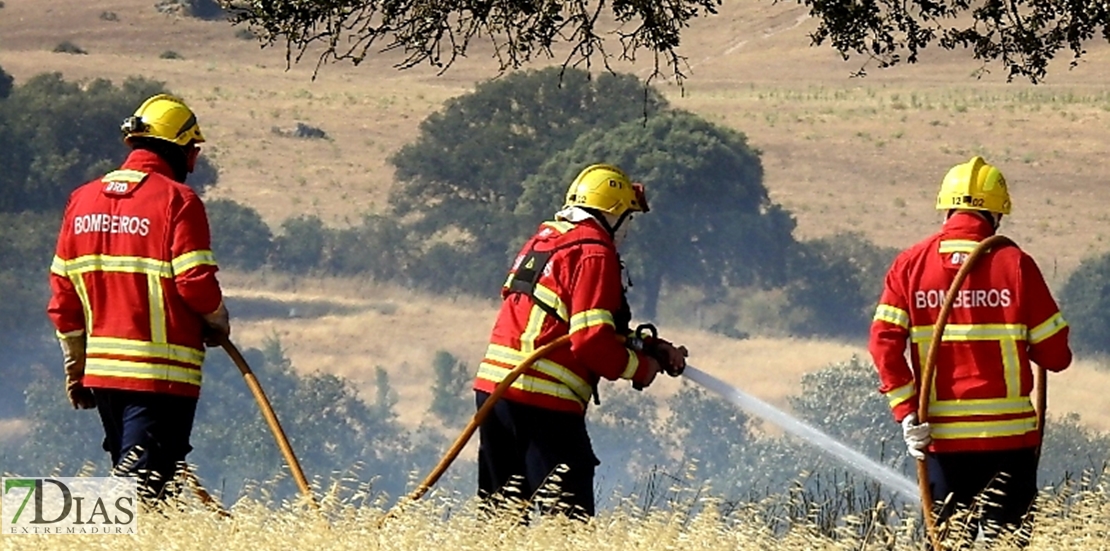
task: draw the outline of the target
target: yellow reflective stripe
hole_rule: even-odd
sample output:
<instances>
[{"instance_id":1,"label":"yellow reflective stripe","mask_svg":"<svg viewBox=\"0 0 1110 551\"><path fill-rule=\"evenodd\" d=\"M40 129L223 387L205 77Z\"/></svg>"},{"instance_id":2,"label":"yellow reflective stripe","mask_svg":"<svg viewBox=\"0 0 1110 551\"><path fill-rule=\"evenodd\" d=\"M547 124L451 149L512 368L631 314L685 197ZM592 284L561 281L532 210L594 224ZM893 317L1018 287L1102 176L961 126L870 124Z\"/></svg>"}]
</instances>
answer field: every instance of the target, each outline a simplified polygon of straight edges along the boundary
<instances>
[{"instance_id":1,"label":"yellow reflective stripe","mask_svg":"<svg viewBox=\"0 0 1110 551\"><path fill-rule=\"evenodd\" d=\"M529 353L535 350L535 339L538 338L542 330L543 323L546 317L546 313L539 306L533 306L530 311L527 324L520 338L523 352Z\"/></svg>"},{"instance_id":2,"label":"yellow reflective stripe","mask_svg":"<svg viewBox=\"0 0 1110 551\"><path fill-rule=\"evenodd\" d=\"M1028 340L1030 344L1037 344L1049 338L1057 333L1064 328L1068 326L1061 313L1057 312L1047 320L1030 330L1028 336Z\"/></svg>"},{"instance_id":3,"label":"yellow reflective stripe","mask_svg":"<svg viewBox=\"0 0 1110 551\"><path fill-rule=\"evenodd\" d=\"M533 292L535 299L543 302L557 312L561 321L567 321L569 316L569 312L567 307L558 294L551 289L547 287L537 283Z\"/></svg>"},{"instance_id":4,"label":"yellow reflective stripe","mask_svg":"<svg viewBox=\"0 0 1110 551\"><path fill-rule=\"evenodd\" d=\"M570 222L562 221L548 221L543 224L555 230L561 234L565 234L574 228L575 224Z\"/></svg>"},{"instance_id":5,"label":"yellow reflective stripe","mask_svg":"<svg viewBox=\"0 0 1110 551\"><path fill-rule=\"evenodd\" d=\"M1012 339L1017 340L1025 340L1028 328L1023 324L951 324L946 326L942 339L944 341L982 341ZM913 326L911 330L911 339L915 342L928 342L932 338L933 326Z\"/></svg>"},{"instance_id":6,"label":"yellow reflective stripe","mask_svg":"<svg viewBox=\"0 0 1110 551\"><path fill-rule=\"evenodd\" d=\"M1023 435L1036 430L1037 418L1033 416L1025 418L1000 421L977 421L946 423L931 422L932 429L931 434L933 438L938 440L953 439L982 438L993 438Z\"/></svg>"},{"instance_id":7,"label":"yellow reflective stripe","mask_svg":"<svg viewBox=\"0 0 1110 551\"><path fill-rule=\"evenodd\" d=\"M105 255L87 255L65 262L65 271L69 275L99 271L108 272L141 273L168 278L173 277L172 266L169 262L149 258Z\"/></svg>"},{"instance_id":8,"label":"yellow reflective stripe","mask_svg":"<svg viewBox=\"0 0 1110 551\"><path fill-rule=\"evenodd\" d=\"M186 253L173 259L171 263L172 269L174 274L180 274L200 265L209 265L216 266L216 260L211 250L198 250L192 252Z\"/></svg>"},{"instance_id":9,"label":"yellow reflective stripe","mask_svg":"<svg viewBox=\"0 0 1110 551\"><path fill-rule=\"evenodd\" d=\"M879 304L876 310L873 321L884 321L901 327L907 329L909 328L909 316L907 311L887 304Z\"/></svg>"},{"instance_id":10,"label":"yellow reflective stripe","mask_svg":"<svg viewBox=\"0 0 1110 551\"><path fill-rule=\"evenodd\" d=\"M629 358L624 371L621 375L621 379L632 379L635 375L639 367L639 358L635 351L629 349L628 352Z\"/></svg>"},{"instance_id":11,"label":"yellow reflective stripe","mask_svg":"<svg viewBox=\"0 0 1110 551\"><path fill-rule=\"evenodd\" d=\"M70 275L70 279L78 295L83 308L85 319L85 329L88 335L91 336L93 327L92 320L93 320L90 302L88 296L88 292L82 275L81 274Z\"/></svg>"},{"instance_id":12,"label":"yellow reflective stripe","mask_svg":"<svg viewBox=\"0 0 1110 551\"><path fill-rule=\"evenodd\" d=\"M543 394L583 404L589 399L584 399L576 395L571 389L564 385L525 374L523 374L512 383L511 388L527 392ZM499 384L508 374L511 370L503 367L483 362L479 366L478 377Z\"/></svg>"},{"instance_id":13,"label":"yellow reflective stripe","mask_svg":"<svg viewBox=\"0 0 1110 551\"><path fill-rule=\"evenodd\" d=\"M109 173L102 178L102 181L107 182L124 182L137 183L142 181L147 175L147 173L129 169L121 169Z\"/></svg>"},{"instance_id":14,"label":"yellow reflective stripe","mask_svg":"<svg viewBox=\"0 0 1110 551\"><path fill-rule=\"evenodd\" d=\"M162 364L123 360L99 358L87 358L85 374L89 376L116 377L177 382L200 386L202 379L201 370Z\"/></svg>"},{"instance_id":15,"label":"yellow reflective stripe","mask_svg":"<svg viewBox=\"0 0 1110 551\"><path fill-rule=\"evenodd\" d=\"M615 327L615 323L611 312L604 309L593 309L577 313L570 318L570 327L569 332L572 333L599 325L607 325Z\"/></svg>"},{"instance_id":16,"label":"yellow reflective stripe","mask_svg":"<svg viewBox=\"0 0 1110 551\"><path fill-rule=\"evenodd\" d=\"M944 240L939 243L939 254L961 252L970 253L978 246L979 242L970 240Z\"/></svg>"},{"instance_id":17,"label":"yellow reflective stripe","mask_svg":"<svg viewBox=\"0 0 1110 551\"><path fill-rule=\"evenodd\" d=\"M64 277L68 277L66 262L62 259L55 255L53 258L50 269L51 273Z\"/></svg>"},{"instance_id":18,"label":"yellow reflective stripe","mask_svg":"<svg viewBox=\"0 0 1110 551\"><path fill-rule=\"evenodd\" d=\"M911 382L907 384L896 388L884 393L888 400L890 407L893 408L910 399L916 394L915 384Z\"/></svg>"},{"instance_id":19,"label":"yellow reflective stripe","mask_svg":"<svg viewBox=\"0 0 1110 551\"><path fill-rule=\"evenodd\" d=\"M988 415L1004 415L1035 412L1029 397L1018 397L1017 398L971 399L940 400L929 405L930 416L937 417L964 417Z\"/></svg>"},{"instance_id":20,"label":"yellow reflective stripe","mask_svg":"<svg viewBox=\"0 0 1110 551\"><path fill-rule=\"evenodd\" d=\"M141 357L164 359L190 364L198 367L202 366L205 356L205 351L178 345L108 337L90 337L87 341L87 353L91 355L101 354L106 355Z\"/></svg>"},{"instance_id":21,"label":"yellow reflective stripe","mask_svg":"<svg viewBox=\"0 0 1110 551\"><path fill-rule=\"evenodd\" d=\"M163 290L160 277L149 273L147 282L148 290L149 313L151 328L151 341L157 343L163 343L167 342L166 316Z\"/></svg>"},{"instance_id":22,"label":"yellow reflective stripe","mask_svg":"<svg viewBox=\"0 0 1110 551\"><path fill-rule=\"evenodd\" d=\"M531 369L555 379L571 390L584 401L588 401L592 393L592 387L578 375L564 366L546 359L541 359L534 363ZM529 354L521 352L505 346L490 344L487 350L485 359L509 365L515 368L525 360Z\"/></svg>"}]
</instances>

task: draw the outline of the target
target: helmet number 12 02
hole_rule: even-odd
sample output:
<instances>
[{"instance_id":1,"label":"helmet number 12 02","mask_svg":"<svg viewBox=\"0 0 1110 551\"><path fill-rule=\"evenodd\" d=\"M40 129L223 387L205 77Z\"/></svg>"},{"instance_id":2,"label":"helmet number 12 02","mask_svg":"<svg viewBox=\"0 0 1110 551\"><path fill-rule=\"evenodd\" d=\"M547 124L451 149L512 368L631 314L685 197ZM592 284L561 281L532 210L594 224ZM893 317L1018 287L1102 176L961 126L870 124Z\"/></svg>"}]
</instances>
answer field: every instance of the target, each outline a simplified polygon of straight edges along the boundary
<instances>
[{"instance_id":1,"label":"helmet number 12 02","mask_svg":"<svg viewBox=\"0 0 1110 551\"><path fill-rule=\"evenodd\" d=\"M129 190L129 185L125 182L107 182L105 187L105 191L111 193L125 193Z\"/></svg>"}]
</instances>

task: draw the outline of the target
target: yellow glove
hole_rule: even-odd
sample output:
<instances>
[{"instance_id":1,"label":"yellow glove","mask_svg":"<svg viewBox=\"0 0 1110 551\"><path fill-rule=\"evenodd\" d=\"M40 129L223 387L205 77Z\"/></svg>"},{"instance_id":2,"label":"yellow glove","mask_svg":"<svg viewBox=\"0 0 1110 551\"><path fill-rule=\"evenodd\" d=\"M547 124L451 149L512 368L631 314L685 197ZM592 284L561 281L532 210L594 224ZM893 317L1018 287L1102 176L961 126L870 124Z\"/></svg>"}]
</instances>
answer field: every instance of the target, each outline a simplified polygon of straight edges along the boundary
<instances>
[{"instance_id":1,"label":"yellow glove","mask_svg":"<svg viewBox=\"0 0 1110 551\"><path fill-rule=\"evenodd\" d=\"M62 336L59 341L63 354L63 362L66 378L65 386L67 395L70 402L75 409L91 409L96 407L95 400L91 391L83 386L82 382L84 374L86 359L86 341L85 334L75 336Z\"/></svg>"}]
</instances>

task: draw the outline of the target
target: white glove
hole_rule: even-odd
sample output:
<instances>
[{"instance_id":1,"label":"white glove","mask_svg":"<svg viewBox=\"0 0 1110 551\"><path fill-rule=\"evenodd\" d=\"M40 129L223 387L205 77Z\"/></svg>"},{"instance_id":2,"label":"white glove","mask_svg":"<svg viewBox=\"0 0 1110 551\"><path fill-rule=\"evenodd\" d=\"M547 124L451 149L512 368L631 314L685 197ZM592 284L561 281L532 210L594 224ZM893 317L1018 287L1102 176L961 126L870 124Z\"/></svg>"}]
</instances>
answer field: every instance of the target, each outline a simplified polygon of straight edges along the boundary
<instances>
[{"instance_id":1,"label":"white glove","mask_svg":"<svg viewBox=\"0 0 1110 551\"><path fill-rule=\"evenodd\" d=\"M918 418L915 412L902 419L903 437L908 449L908 453L917 460L921 461L925 460L925 451L928 445L932 442L931 431L931 427L929 423L924 423L918 424Z\"/></svg>"}]
</instances>

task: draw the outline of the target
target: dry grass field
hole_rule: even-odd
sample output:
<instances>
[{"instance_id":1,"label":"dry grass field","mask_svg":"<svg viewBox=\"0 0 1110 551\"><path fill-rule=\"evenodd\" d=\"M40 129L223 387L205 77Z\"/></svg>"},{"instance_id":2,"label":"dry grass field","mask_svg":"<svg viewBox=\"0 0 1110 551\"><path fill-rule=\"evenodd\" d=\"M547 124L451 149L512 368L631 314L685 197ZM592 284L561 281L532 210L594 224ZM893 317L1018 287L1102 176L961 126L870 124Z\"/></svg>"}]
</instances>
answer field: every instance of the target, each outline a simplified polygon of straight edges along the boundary
<instances>
[{"instance_id":1,"label":"dry grass field","mask_svg":"<svg viewBox=\"0 0 1110 551\"><path fill-rule=\"evenodd\" d=\"M691 63L684 87L658 82L674 105L742 131L763 154L766 182L773 198L795 213L803 239L856 230L881 245L904 246L934 229L940 221L932 206L936 186L947 167L980 153L1003 169L1013 187L1015 211L1003 228L1038 259L1052 284L1059 287L1083 257L1110 249L1110 176L1103 153L1110 138L1110 48L1096 45L1074 71L1057 62L1044 84L1006 83L1000 75L972 76L979 67L962 53L929 52L918 65L872 72L865 78L850 78L862 61L842 61L832 50L807 47L814 24L796 4L726 0L719 16L694 23L682 50ZM204 150L219 165L222 179L210 196L232 198L257 208L272 226L300 213L316 214L332 225L350 224L365 213L382 211L393 176L386 157L417 135L417 124L449 98L470 91L478 80L494 76L492 62L478 51L441 76L426 68L396 71L391 56L373 57L361 66L325 65L314 80L312 60L287 69L283 51L238 38L229 25L158 14L152 0L7 0L0 12L0 66L21 80L43 71L60 71L69 79L109 78L117 82L133 74L162 80L193 103L209 141ZM270 275L226 276L233 296L324 301L354 306L348 313L319 317L240 322L235 335L246 345L259 345L267 336L279 335L298 369L347 375L366 390L375 364L387 368L402 397L403 418L416 423L427 397L430 358L440 348L472 362L479 357L496 305L476 299L435 299L403 290L354 281L295 281ZM670 327L668 334L692 346L692 362L781 405L804 373L863 352L859 344L760 338L738 341ZM1079 411L1091 426L1110 431L1110 408L1101 389L1110 386L1110 373L1083 362L1052 381L1053 412ZM299 121L325 129L330 140L295 140L274 134L272 127L290 128ZM81 46L89 55L50 53L64 39ZM647 64L614 66L646 76ZM170 49L184 59L160 59ZM674 391L674 381L664 381L662 392ZM116 13L118 21L104 20L103 12Z\"/></svg>"},{"instance_id":2,"label":"dry grass field","mask_svg":"<svg viewBox=\"0 0 1110 551\"><path fill-rule=\"evenodd\" d=\"M779 495L737 508L701 496L687 488L674 493L670 507L643 510L635 506L635 497L585 523L554 516L524 523L513 513L491 517L481 514L474 499L432 495L379 525L385 511L378 505L364 503L366 496L358 493L344 500L326 496L318 513L301 502L276 509L244 498L233 506L233 518L221 518L197 503L161 514L139 514L137 534L125 540L131 549L239 549L412 551L432 548L465 551L588 549L603 551L659 551L750 550L827 551L852 549L904 551L922 549L919 528L912 518L894 516L889 508L850 517L832 531L803 516L807 508L797 496ZM1065 500L1048 494L1041 500L1030 548L1045 551L1071 551L1105 549L1110 526L1110 510L1103 492L1097 490L1070 492ZM120 537L57 535L53 536L4 536L4 548L13 551L50 549L90 551L119 549ZM1019 549L1005 540L991 549ZM791 520L782 518L786 510L794 511Z\"/></svg>"}]
</instances>

